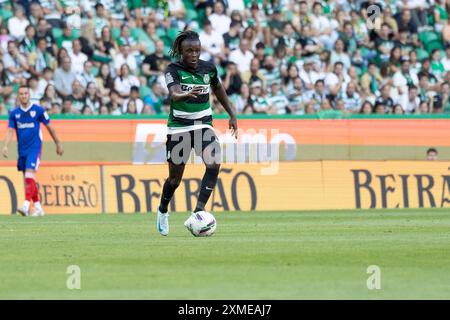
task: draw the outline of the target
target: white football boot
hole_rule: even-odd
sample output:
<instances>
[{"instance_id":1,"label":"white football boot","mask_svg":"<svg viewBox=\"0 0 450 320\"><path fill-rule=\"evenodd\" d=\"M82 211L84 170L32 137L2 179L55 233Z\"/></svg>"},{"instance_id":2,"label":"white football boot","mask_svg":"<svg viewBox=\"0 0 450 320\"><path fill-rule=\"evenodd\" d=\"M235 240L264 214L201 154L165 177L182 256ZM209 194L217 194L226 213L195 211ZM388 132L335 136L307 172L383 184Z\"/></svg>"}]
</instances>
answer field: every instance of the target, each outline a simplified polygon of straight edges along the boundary
<instances>
[{"instance_id":1,"label":"white football boot","mask_svg":"<svg viewBox=\"0 0 450 320\"><path fill-rule=\"evenodd\" d=\"M168 221L169 213L161 213L158 206L157 217L157 229L159 233L163 236L167 236L169 232L169 223Z\"/></svg>"},{"instance_id":2,"label":"white football boot","mask_svg":"<svg viewBox=\"0 0 450 320\"><path fill-rule=\"evenodd\" d=\"M30 216L36 217L40 217L45 215L45 214L40 203L41 202L37 202L33 205L35 206L35 210L33 214Z\"/></svg>"},{"instance_id":3,"label":"white football boot","mask_svg":"<svg viewBox=\"0 0 450 320\"><path fill-rule=\"evenodd\" d=\"M25 216L29 216L30 202L28 201L24 201L24 203L22 207L23 208L18 208L17 211L20 215Z\"/></svg>"}]
</instances>

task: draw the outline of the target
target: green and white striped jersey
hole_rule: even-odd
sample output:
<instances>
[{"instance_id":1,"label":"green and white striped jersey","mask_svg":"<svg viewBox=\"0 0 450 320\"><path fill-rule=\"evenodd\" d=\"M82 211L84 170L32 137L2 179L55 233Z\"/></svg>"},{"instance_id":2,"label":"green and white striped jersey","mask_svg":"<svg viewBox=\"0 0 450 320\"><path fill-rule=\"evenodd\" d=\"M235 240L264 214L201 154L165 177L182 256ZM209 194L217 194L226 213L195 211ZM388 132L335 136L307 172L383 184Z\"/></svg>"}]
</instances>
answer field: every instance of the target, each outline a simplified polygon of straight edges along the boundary
<instances>
[{"instance_id":1,"label":"green and white striped jersey","mask_svg":"<svg viewBox=\"0 0 450 320\"><path fill-rule=\"evenodd\" d=\"M170 101L170 110L168 122L168 133L170 134L188 131L208 127L212 127L212 111L210 103L210 93L211 85L214 86L219 82L217 70L214 64L201 60L199 60L196 70L192 70L180 62L171 63L167 68L165 74L166 85L169 90L171 86L178 84L183 92L189 92L195 87L202 87L202 93L195 99L191 99L180 102Z\"/></svg>"}]
</instances>

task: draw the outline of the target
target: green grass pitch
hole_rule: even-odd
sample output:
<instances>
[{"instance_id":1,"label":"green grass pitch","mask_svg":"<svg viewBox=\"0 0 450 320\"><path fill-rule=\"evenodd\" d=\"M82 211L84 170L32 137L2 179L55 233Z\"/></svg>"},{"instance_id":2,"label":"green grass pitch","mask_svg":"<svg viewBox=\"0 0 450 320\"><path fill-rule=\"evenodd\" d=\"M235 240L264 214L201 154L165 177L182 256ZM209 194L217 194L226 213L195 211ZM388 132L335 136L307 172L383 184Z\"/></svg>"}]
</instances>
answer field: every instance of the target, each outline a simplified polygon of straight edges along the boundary
<instances>
[{"instance_id":1,"label":"green grass pitch","mask_svg":"<svg viewBox=\"0 0 450 320\"><path fill-rule=\"evenodd\" d=\"M188 213L175 213L170 216L171 234L163 238L156 231L154 214L52 215L39 218L13 216L0 216L0 299L450 299L450 211L442 209L400 210L371 210L303 212L244 212L216 213L218 227L215 235L209 238L194 238L182 225ZM70 290L65 286L69 276L66 268L71 265L78 265L81 271L81 289ZM371 264L380 267L381 289L369 290L367 286L367 269Z\"/></svg>"}]
</instances>

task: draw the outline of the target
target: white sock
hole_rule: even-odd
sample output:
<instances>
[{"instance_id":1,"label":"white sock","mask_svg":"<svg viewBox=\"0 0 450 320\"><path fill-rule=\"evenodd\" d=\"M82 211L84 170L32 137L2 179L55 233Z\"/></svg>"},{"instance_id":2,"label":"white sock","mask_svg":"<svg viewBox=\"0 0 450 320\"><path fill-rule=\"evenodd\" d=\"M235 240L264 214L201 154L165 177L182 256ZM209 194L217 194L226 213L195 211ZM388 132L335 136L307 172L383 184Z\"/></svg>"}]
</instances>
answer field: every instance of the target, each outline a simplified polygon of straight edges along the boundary
<instances>
[{"instance_id":1,"label":"white sock","mask_svg":"<svg viewBox=\"0 0 450 320\"><path fill-rule=\"evenodd\" d=\"M42 207L40 202L38 201L39 202L35 202L34 205L35 209L41 211L42 211Z\"/></svg>"},{"instance_id":2,"label":"white sock","mask_svg":"<svg viewBox=\"0 0 450 320\"><path fill-rule=\"evenodd\" d=\"M25 200L23 205L23 209L25 212L29 212L30 205L30 201L26 200Z\"/></svg>"}]
</instances>

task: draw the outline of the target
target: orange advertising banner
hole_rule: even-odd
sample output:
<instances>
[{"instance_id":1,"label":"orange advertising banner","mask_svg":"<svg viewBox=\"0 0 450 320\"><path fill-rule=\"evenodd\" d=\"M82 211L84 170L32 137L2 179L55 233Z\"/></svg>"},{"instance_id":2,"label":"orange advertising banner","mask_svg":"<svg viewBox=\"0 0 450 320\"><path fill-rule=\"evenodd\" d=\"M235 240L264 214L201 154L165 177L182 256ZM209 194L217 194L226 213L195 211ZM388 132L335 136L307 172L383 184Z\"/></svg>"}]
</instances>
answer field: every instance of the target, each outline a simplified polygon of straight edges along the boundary
<instances>
[{"instance_id":1,"label":"orange advertising banner","mask_svg":"<svg viewBox=\"0 0 450 320\"><path fill-rule=\"evenodd\" d=\"M321 120L299 119L239 119L238 122L241 133L238 142L246 139L249 135L265 135L268 142L277 134L279 138L287 143L325 145L356 145L411 146L450 146L450 120L444 119L381 119ZM53 124L62 142L122 142L135 143L144 140L150 143L155 139L159 141L165 139L167 121L156 119L71 119L67 120L53 120ZM216 119L213 123L220 136L225 134L228 128L228 120L222 119ZM0 138L5 135L7 127L7 121L0 121ZM44 140L51 141L48 131L44 130Z\"/></svg>"}]
</instances>

